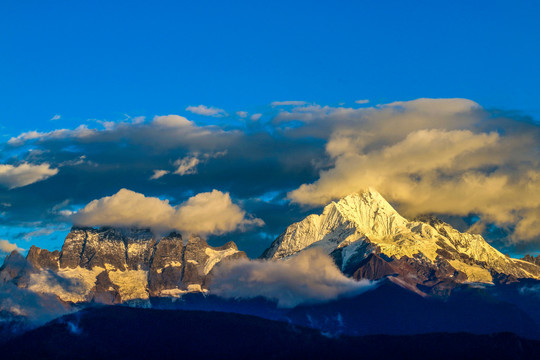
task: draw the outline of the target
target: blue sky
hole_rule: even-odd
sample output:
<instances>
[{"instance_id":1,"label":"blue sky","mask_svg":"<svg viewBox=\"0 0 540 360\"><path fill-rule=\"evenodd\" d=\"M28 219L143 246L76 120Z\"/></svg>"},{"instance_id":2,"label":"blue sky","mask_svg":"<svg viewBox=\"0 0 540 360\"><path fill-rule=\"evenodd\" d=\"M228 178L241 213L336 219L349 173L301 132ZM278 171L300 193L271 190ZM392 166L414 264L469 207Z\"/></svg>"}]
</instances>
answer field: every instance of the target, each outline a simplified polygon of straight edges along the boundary
<instances>
[{"instance_id":1,"label":"blue sky","mask_svg":"<svg viewBox=\"0 0 540 360\"><path fill-rule=\"evenodd\" d=\"M50 209L68 199L73 212L93 199L111 195L123 187L178 203L197 193L220 187L248 209L266 200L265 211L281 207L288 191L318 180L321 168L306 165L325 157L324 147L329 138L318 136L274 137L281 124L276 118L280 112L294 110L270 105L276 101L304 101L322 106L356 108L422 98L464 98L478 103L491 116L501 115L529 123L540 119L539 90L540 34L538 1L292 1L254 2L242 1L154 2L130 1L3 1L0 7L0 125L3 143L27 131L49 132L58 129L74 129L81 125L103 130L108 122L117 123L144 116L148 125L156 115L183 115L200 127L215 125L224 130L255 134L246 146L265 161L234 157L242 151L223 146L200 148L190 145L159 151L149 144L132 150L134 130L118 130L113 141L126 141L126 147L114 148L105 137L95 143L66 141L26 144L22 147L3 146L2 164L49 164L60 172L47 180L3 191L5 219L0 237L26 248L33 241L43 246L58 246L65 233L53 233L51 242L42 237L21 241L21 221L27 232L53 225ZM156 162L165 167L195 154L202 160L196 181L163 176L161 185L148 181L149 164ZM252 247L252 255L263 249L283 225L311 211L287 205L288 219L262 218L272 229L259 230L259 243ZM251 174L250 192L232 177L216 178L219 169L213 170L215 184L208 180L202 168L221 159L235 166L239 174ZM69 181L80 183L87 173L64 164L80 157L102 166L91 173L104 185L87 191L66 186ZM297 148L298 159L289 172L284 159L274 160L263 150L278 146L285 153ZM202 104L224 110L228 116L210 117L191 113L185 108ZM107 181L121 165L131 175L129 181L116 174L118 181ZM263 115L257 125L242 118L237 111ZM276 180L265 182L271 175L262 170L275 167ZM138 151L145 152L147 168L140 164ZM28 217L9 215L18 206ZM34 198L39 197L41 206L31 209ZM44 154L30 156L29 149L39 150ZM132 181L141 168L142 181ZM269 194L277 194L275 202L267 201ZM229 154L222 158L215 154L227 150ZM106 167L104 159L116 157ZM228 144L242 143L234 137ZM369 104L355 104L364 98ZM61 193L70 189L78 194ZM242 245L251 246L248 238Z\"/></svg>"},{"instance_id":2,"label":"blue sky","mask_svg":"<svg viewBox=\"0 0 540 360\"><path fill-rule=\"evenodd\" d=\"M471 99L486 107L520 111L539 118L538 95L540 48L540 28L537 23L540 5L537 1L340 1L333 2L299 1L248 2L244 1L201 1L195 2L161 1L151 4L140 1L8 1L2 1L0 16L0 42L3 55L0 59L2 125L12 134L22 130L55 127L48 120L57 114L62 114L62 121L80 122L90 118L117 120L126 113L133 116L176 113L193 104L208 104L227 109L252 109L279 99L295 99L331 104L366 98L379 103L425 97L461 97Z\"/></svg>"}]
</instances>

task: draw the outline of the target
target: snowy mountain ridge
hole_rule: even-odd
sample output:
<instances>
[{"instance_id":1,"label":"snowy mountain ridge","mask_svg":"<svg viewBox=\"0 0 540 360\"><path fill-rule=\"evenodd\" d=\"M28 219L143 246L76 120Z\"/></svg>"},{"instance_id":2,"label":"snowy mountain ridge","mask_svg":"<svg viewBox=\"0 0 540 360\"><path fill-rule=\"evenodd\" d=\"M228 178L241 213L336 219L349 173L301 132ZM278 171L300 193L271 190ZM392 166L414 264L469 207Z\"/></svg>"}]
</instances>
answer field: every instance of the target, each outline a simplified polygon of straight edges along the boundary
<instances>
[{"instance_id":1,"label":"snowy mountain ridge","mask_svg":"<svg viewBox=\"0 0 540 360\"><path fill-rule=\"evenodd\" d=\"M371 254L382 255L391 259L413 261L430 266L434 269L449 266L462 275L461 282L477 282L492 283L494 274L502 274L516 278L529 278L540 279L540 267L521 260L509 258L494 248L480 235L459 232L449 225L434 218L427 218L422 221L409 221L403 217L375 190L369 189L365 192L351 194L326 206L320 215L310 215L303 220L289 226L261 256L268 259L279 259L292 256L305 249L315 247L321 248L338 259L344 273L352 260L359 262L365 259ZM448 276L459 278L450 271Z\"/></svg>"}]
</instances>

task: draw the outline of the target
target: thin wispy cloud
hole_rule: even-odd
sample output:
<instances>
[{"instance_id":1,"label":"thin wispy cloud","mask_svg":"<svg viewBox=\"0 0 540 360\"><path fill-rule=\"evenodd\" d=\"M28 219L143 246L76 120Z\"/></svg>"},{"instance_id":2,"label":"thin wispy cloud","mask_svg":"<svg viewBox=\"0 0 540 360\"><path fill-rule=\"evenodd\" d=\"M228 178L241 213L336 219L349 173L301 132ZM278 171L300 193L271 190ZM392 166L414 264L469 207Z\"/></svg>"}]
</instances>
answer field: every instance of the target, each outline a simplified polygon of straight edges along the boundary
<instances>
[{"instance_id":1,"label":"thin wispy cloud","mask_svg":"<svg viewBox=\"0 0 540 360\"><path fill-rule=\"evenodd\" d=\"M150 180L155 180L160 178L171 172L164 170L153 170L153 174L150 178Z\"/></svg>"},{"instance_id":2,"label":"thin wispy cloud","mask_svg":"<svg viewBox=\"0 0 540 360\"><path fill-rule=\"evenodd\" d=\"M303 101L275 101L271 103L271 106L301 106L307 104L307 102Z\"/></svg>"},{"instance_id":3,"label":"thin wispy cloud","mask_svg":"<svg viewBox=\"0 0 540 360\"><path fill-rule=\"evenodd\" d=\"M18 146L16 145L21 145L28 141L33 140L60 139L75 137L81 138L88 137L95 134L95 130L89 129L88 126L83 124L76 128L72 130L68 129L61 129L55 130L48 132L40 132L34 131L24 132L17 136L13 137L8 140L8 144Z\"/></svg>"},{"instance_id":4,"label":"thin wispy cloud","mask_svg":"<svg viewBox=\"0 0 540 360\"><path fill-rule=\"evenodd\" d=\"M223 109L213 107L209 107L201 104L202 105L194 106L188 106L185 111L188 111L198 115L214 117L223 117L228 115L226 111Z\"/></svg>"},{"instance_id":5,"label":"thin wispy cloud","mask_svg":"<svg viewBox=\"0 0 540 360\"><path fill-rule=\"evenodd\" d=\"M174 173L182 176L185 175L193 174L197 173L197 166L200 162L199 158L195 156L187 156L187 157L180 159L175 162L175 166L177 166L177 168Z\"/></svg>"},{"instance_id":6,"label":"thin wispy cloud","mask_svg":"<svg viewBox=\"0 0 540 360\"><path fill-rule=\"evenodd\" d=\"M258 121L262 116L262 114L261 113L258 113L254 114L249 118L253 121Z\"/></svg>"},{"instance_id":7,"label":"thin wispy cloud","mask_svg":"<svg viewBox=\"0 0 540 360\"><path fill-rule=\"evenodd\" d=\"M219 152L200 154L197 153L188 155L183 158L177 160L174 164L177 169L173 173L181 176L185 175L196 174L198 171L197 166L200 164L206 163L209 159L221 157L227 155L227 150Z\"/></svg>"}]
</instances>

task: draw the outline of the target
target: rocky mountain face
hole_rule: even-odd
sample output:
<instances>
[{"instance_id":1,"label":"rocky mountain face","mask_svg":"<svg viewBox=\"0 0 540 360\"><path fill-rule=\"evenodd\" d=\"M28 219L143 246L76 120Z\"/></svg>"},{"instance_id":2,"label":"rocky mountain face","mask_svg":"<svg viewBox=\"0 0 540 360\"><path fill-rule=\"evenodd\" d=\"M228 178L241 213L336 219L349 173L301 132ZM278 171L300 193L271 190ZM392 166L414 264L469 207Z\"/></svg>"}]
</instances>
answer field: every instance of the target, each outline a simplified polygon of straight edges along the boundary
<instances>
[{"instance_id":1,"label":"rocky mountain face","mask_svg":"<svg viewBox=\"0 0 540 360\"><path fill-rule=\"evenodd\" d=\"M245 253L238 250L234 243L230 242L220 247L211 247L202 238L190 237L185 245L180 233L173 233L158 239L148 230L143 229L87 228L74 227L66 238L61 251L52 252L32 246L26 258L15 252L6 259L0 271L0 283L10 282L36 293L57 295L61 300L68 302L97 302L109 304L160 296L176 297L190 291L205 291L212 276L212 270L216 264L225 259L246 258Z\"/></svg>"},{"instance_id":2,"label":"rocky mountain face","mask_svg":"<svg viewBox=\"0 0 540 360\"><path fill-rule=\"evenodd\" d=\"M319 247L332 256L337 264L345 274L356 278L378 279L388 276L417 292L445 292L457 285L468 282L473 283L511 282L521 278L540 279L540 266L532 262L510 258L493 248L479 235L459 232L451 226L433 217L425 217L410 221L401 216L379 193L371 189L359 194L353 194L326 206L320 215L310 215L303 220L288 227L263 254L261 258L272 259L280 259L292 256L305 249Z\"/></svg>"},{"instance_id":3,"label":"rocky mountain face","mask_svg":"<svg viewBox=\"0 0 540 360\"><path fill-rule=\"evenodd\" d=\"M540 266L540 255L534 256L526 254L521 260L529 262L537 265Z\"/></svg>"}]
</instances>

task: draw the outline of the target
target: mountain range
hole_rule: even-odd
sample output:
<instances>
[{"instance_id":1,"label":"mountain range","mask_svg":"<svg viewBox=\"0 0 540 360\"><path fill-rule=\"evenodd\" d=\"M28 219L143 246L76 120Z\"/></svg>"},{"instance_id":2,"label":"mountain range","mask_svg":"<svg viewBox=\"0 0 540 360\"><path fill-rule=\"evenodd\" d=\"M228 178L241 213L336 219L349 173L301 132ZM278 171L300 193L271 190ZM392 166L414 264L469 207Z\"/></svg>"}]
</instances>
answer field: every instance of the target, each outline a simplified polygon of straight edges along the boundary
<instances>
[{"instance_id":1,"label":"mountain range","mask_svg":"<svg viewBox=\"0 0 540 360\"><path fill-rule=\"evenodd\" d=\"M536 258L513 259L495 249L480 235L461 232L430 215L407 221L376 190L370 189L328 204L320 214L313 214L287 228L257 260L251 260L231 242L219 247L211 247L202 237L190 236L185 239L176 231L162 237L147 229L73 227L60 250L50 251L32 246L25 258L14 250L6 259L0 270L0 316L5 332L16 328L27 318L54 303L59 310L49 317L42 318L41 323L64 313L96 305L126 304L131 306L191 310L222 311L253 315L267 319L285 321L331 333L343 333L357 336L378 333L409 334L448 331L470 331L479 334L508 331L524 336L540 338L540 267ZM327 254L344 277L358 281L370 281L373 289L361 295L338 296L322 303L307 303L284 310L271 296L226 299L212 293L212 281L220 277L224 264L269 263L289 263L300 256L314 250ZM21 299L31 299L34 308L26 309ZM233 280L233 287L243 287L242 279ZM325 269L313 268L313 276Z\"/></svg>"}]
</instances>

